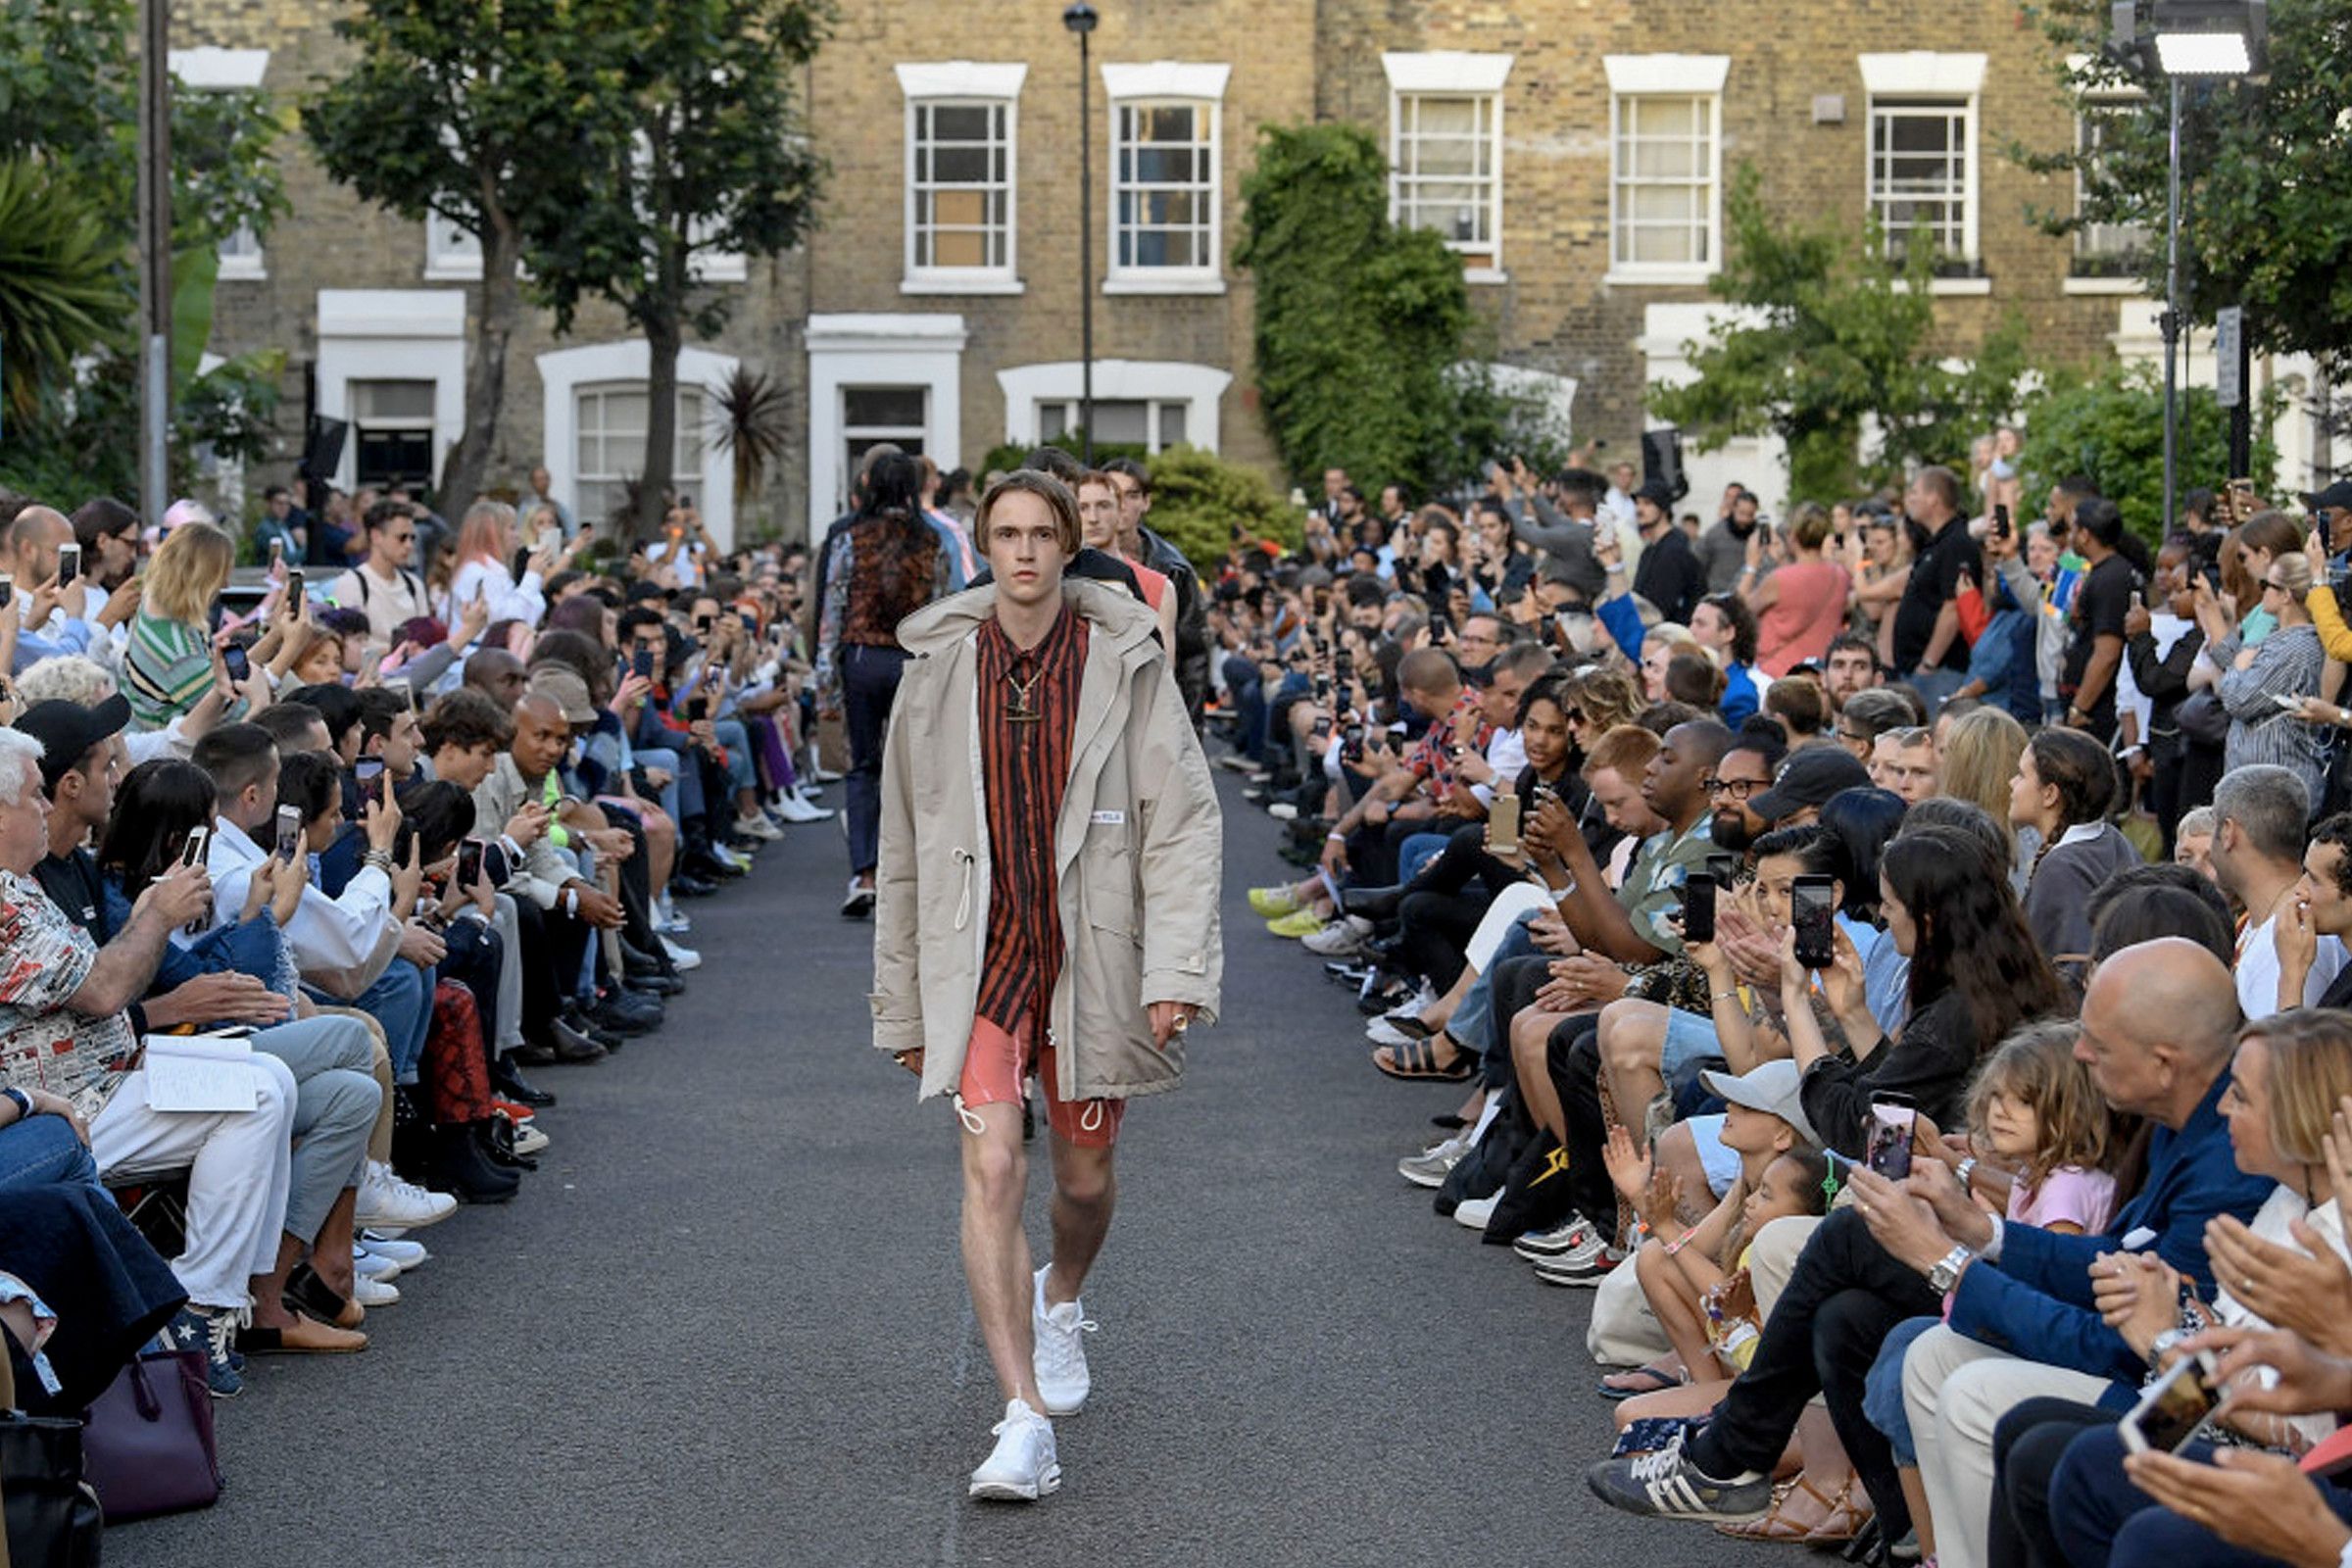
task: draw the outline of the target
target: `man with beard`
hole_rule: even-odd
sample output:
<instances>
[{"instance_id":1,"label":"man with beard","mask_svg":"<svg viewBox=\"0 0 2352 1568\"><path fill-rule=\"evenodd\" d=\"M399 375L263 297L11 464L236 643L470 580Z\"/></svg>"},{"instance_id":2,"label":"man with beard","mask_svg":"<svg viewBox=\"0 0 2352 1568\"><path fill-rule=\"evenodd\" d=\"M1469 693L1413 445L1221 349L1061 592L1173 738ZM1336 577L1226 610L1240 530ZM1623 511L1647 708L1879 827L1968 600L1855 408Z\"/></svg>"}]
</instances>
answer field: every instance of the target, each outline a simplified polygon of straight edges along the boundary
<instances>
[{"instance_id":1,"label":"man with beard","mask_svg":"<svg viewBox=\"0 0 2352 1568\"><path fill-rule=\"evenodd\" d=\"M1771 788L1786 753L1786 746L1771 734L1740 733L1712 775L1703 781L1711 809L1710 837L1717 852L1742 853L1769 826L1750 816L1748 803Z\"/></svg>"},{"instance_id":2,"label":"man with beard","mask_svg":"<svg viewBox=\"0 0 2352 1568\"><path fill-rule=\"evenodd\" d=\"M1838 638L1831 644L1824 668L1824 691L1829 698L1834 712L1842 709L1846 701L1864 690L1876 688L1882 684L1882 672L1876 653L1866 638L1848 635Z\"/></svg>"},{"instance_id":3,"label":"man with beard","mask_svg":"<svg viewBox=\"0 0 2352 1568\"><path fill-rule=\"evenodd\" d=\"M1759 524L1759 502L1752 492L1735 486L1728 513L1701 535L1695 550L1705 570L1707 593L1718 594L1733 591L1745 562L1747 542Z\"/></svg>"}]
</instances>

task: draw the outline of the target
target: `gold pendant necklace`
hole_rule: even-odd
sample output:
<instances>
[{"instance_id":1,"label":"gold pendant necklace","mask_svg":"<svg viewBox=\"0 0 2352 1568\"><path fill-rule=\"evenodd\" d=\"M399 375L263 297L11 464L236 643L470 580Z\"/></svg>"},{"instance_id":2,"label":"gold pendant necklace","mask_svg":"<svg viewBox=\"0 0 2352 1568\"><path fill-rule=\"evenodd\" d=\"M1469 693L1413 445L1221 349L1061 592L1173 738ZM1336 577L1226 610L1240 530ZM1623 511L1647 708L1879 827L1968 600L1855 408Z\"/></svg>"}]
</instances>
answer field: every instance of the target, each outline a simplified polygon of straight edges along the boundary
<instances>
[{"instance_id":1,"label":"gold pendant necklace","mask_svg":"<svg viewBox=\"0 0 2352 1568\"><path fill-rule=\"evenodd\" d=\"M1042 715L1031 701L1032 693L1043 674L1042 664L1024 683L1010 667L1006 670L1005 677L1014 690L1014 695L1007 705L1004 715L1008 723L1036 723L1041 721Z\"/></svg>"}]
</instances>

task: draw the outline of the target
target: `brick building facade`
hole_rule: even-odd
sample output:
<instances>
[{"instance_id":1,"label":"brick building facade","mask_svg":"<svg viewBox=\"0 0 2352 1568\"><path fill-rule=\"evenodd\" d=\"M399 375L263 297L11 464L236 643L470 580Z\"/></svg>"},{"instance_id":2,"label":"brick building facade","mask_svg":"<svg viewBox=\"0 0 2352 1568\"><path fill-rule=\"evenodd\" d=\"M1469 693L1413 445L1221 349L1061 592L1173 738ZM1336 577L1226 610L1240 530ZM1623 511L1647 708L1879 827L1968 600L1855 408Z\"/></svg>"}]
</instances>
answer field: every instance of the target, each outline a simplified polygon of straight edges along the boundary
<instances>
[{"instance_id":1,"label":"brick building facade","mask_svg":"<svg viewBox=\"0 0 2352 1568\"><path fill-rule=\"evenodd\" d=\"M2022 313L2043 357L2081 362L2155 352L2154 306L2113 265L2132 235L2056 239L2034 227L2028 209L2065 211L2072 191L2010 161L2006 146L2065 147L2079 134L2047 44L2011 0L1814 0L1767 14L1718 0L1103 0L1092 51L1096 434L1104 439L1192 443L1271 467L1273 451L1253 413L1250 280L1229 263L1259 125L1350 120L1388 142L1399 215L1448 233L1501 350L1569 410L1577 436L1632 455L1646 382L1687 372L1682 350L1714 314L1703 280L1721 254L1723 189L1740 162L1753 162L1775 210L1860 221L1869 206L1950 260L1936 288L1946 352L1963 356L1999 313ZM789 536L837 513L858 452L886 438L966 465L1000 442L1048 439L1073 423L1079 391L1080 54L1053 0L971 0L951 9L849 0L808 77L808 121L834 172L818 233L800 252L714 270L709 285L734 294L733 324L680 368L689 399L742 362L788 385L808 437L757 510ZM391 219L332 185L294 137L285 157L294 209L258 256L230 257L220 288L215 348L286 347L288 438L300 431L306 367L318 411L355 420L342 477L389 460L438 463L461 419L468 260L465 236ZM544 453L560 495L594 514L641 446L643 352L612 312L590 312L560 343L540 321L517 338L494 475L515 483ZM256 80L289 97L335 68L334 0L184 0L174 24L186 86ZM723 453L688 434L678 468L723 535L738 519ZM1693 465L1695 490L1739 476L1781 504L1778 453L1741 442Z\"/></svg>"}]
</instances>

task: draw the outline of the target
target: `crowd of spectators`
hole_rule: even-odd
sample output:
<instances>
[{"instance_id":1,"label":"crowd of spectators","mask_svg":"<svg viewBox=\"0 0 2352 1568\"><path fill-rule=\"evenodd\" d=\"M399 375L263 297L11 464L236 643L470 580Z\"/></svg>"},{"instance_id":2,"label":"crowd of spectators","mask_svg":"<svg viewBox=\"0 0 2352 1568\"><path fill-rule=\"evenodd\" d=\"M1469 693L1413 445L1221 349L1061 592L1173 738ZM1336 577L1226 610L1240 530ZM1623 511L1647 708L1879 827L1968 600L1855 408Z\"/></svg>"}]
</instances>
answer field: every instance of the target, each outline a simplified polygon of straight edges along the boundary
<instances>
[{"instance_id":1,"label":"crowd of spectators","mask_svg":"<svg viewBox=\"0 0 2352 1568\"><path fill-rule=\"evenodd\" d=\"M77 1415L150 1344L201 1352L213 1396L236 1396L267 1356L359 1352L430 1253L417 1235L459 1206L514 1200L553 1141L554 1078L656 1034L696 967L684 902L718 894L788 822L825 821L802 624L806 549L719 550L684 502L650 548L590 550L540 475L525 508L479 498L449 528L407 496L328 497L316 521L275 490L250 539L183 501L151 530L129 508L100 498L68 514L33 498L0 497L0 1322L22 1408ZM420 539L449 538L447 583L417 568Z\"/></svg>"},{"instance_id":2,"label":"crowd of spectators","mask_svg":"<svg viewBox=\"0 0 2352 1568\"><path fill-rule=\"evenodd\" d=\"M1894 493L1772 518L1738 485L1704 523L1659 479L1497 462L1467 503L1424 505L1332 469L1297 551L1239 537L1211 590L1216 720L1297 871L1250 895L1273 937L1298 940L1366 1014L1373 1069L1459 1089L1397 1171L1447 1215L1545 1284L1593 1292L1586 1348L1616 1413L1616 1451L1589 1456L1591 1491L1614 1508L1894 1562L2016 1565L2352 1563L2352 1325L2341 1184L2352 1181L2352 834L2341 687L2352 639L2336 598L2352 548L2352 482L2272 509L2242 483L2191 496L2183 527L2150 551L2135 519L2076 477L2030 496L2011 430L1980 442L1970 476L1927 466ZM2174 1428L2130 1413L2165 1381L2208 1392Z\"/></svg>"}]
</instances>

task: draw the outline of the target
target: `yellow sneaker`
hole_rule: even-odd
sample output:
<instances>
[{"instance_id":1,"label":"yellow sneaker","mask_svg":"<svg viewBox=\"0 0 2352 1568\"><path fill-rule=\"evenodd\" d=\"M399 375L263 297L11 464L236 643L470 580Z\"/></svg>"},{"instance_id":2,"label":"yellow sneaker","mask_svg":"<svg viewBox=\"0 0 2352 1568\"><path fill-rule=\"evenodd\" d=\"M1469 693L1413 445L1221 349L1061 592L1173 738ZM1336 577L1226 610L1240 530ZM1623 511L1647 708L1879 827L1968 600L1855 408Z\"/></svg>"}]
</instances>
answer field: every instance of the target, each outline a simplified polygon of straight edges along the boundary
<instances>
[{"instance_id":1,"label":"yellow sneaker","mask_svg":"<svg viewBox=\"0 0 2352 1568\"><path fill-rule=\"evenodd\" d=\"M1288 884L1250 889L1248 896L1250 907L1258 916L1273 919L1297 912L1301 906L1298 897Z\"/></svg>"},{"instance_id":2,"label":"yellow sneaker","mask_svg":"<svg viewBox=\"0 0 2352 1568\"><path fill-rule=\"evenodd\" d=\"M1267 921L1267 929L1273 935L1294 939L1301 939L1322 929L1327 922L1311 908L1300 908L1279 918Z\"/></svg>"}]
</instances>

